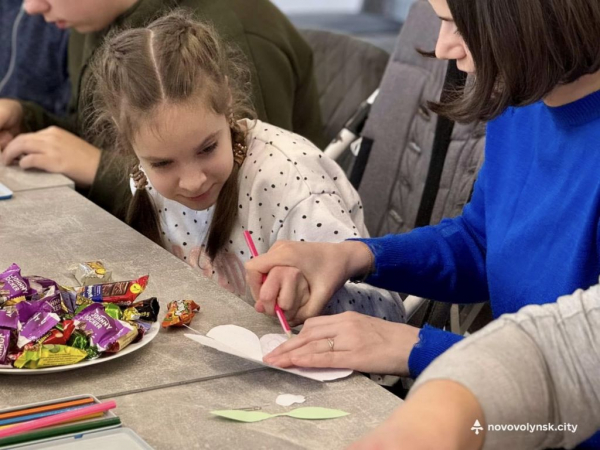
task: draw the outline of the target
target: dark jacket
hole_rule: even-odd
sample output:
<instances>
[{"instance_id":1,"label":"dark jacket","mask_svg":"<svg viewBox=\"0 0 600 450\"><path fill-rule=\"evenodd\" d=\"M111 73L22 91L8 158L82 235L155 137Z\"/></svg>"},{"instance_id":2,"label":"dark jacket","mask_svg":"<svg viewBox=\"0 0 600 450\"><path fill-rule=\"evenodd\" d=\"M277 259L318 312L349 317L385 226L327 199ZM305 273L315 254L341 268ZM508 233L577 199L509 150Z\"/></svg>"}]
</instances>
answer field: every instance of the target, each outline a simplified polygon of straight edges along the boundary
<instances>
[{"instance_id":1,"label":"dark jacket","mask_svg":"<svg viewBox=\"0 0 600 450\"><path fill-rule=\"evenodd\" d=\"M51 112L61 115L65 115L70 93L70 85L67 70L67 50L69 33L45 22L42 16L30 16L24 13L19 16L23 0L1 0L0 5L0 80L5 80L4 87L0 88L0 97L36 102ZM6 78L12 56L15 60L14 72ZM16 54L12 55L13 46L16 46ZM12 35L16 30L16 36Z\"/></svg>"}]
</instances>

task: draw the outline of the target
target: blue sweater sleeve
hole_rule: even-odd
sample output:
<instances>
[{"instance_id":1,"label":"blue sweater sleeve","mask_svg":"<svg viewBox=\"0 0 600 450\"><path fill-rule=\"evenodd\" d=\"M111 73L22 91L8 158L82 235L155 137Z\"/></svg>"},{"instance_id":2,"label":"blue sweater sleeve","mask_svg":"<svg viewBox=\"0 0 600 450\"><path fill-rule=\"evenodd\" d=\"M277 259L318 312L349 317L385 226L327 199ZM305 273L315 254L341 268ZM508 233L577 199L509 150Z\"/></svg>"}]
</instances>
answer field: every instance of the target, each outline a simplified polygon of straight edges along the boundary
<instances>
[{"instance_id":1,"label":"blue sweater sleeve","mask_svg":"<svg viewBox=\"0 0 600 450\"><path fill-rule=\"evenodd\" d=\"M462 339L462 336L435 328L427 325L419 332L419 341L413 348L409 356L408 363L409 370L411 378L417 378L427 367L432 361Z\"/></svg>"},{"instance_id":2,"label":"blue sweater sleeve","mask_svg":"<svg viewBox=\"0 0 600 450\"><path fill-rule=\"evenodd\" d=\"M469 303L486 301L489 297L487 282L485 257L486 251L485 220L485 163L477 180L471 201L465 207L462 215L451 219L445 219L438 225L419 228L407 233L367 239L356 239L368 245L375 256L375 270L365 281L369 284L386 289L420 296L436 300L457 303Z\"/></svg>"}]
</instances>

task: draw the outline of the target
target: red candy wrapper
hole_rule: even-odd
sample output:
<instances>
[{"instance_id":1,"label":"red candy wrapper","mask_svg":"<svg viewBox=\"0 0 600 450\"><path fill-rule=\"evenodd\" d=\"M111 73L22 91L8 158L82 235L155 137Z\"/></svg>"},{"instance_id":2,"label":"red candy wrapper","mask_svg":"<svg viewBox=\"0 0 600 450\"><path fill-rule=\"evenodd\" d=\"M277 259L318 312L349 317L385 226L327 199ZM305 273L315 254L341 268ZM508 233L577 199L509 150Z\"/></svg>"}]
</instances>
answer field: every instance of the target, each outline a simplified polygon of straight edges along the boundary
<instances>
[{"instance_id":1,"label":"red candy wrapper","mask_svg":"<svg viewBox=\"0 0 600 450\"><path fill-rule=\"evenodd\" d=\"M101 302L114 303L123 306L131 305L144 290L148 281L148 275L146 275L134 280L94 285L82 287L77 294L95 302Z\"/></svg>"},{"instance_id":2,"label":"red candy wrapper","mask_svg":"<svg viewBox=\"0 0 600 450\"><path fill-rule=\"evenodd\" d=\"M173 326L179 327L190 324L196 313L200 310L200 306L191 300L180 300L171 302L167 305L168 311L162 323L162 327L165 328Z\"/></svg>"},{"instance_id":3,"label":"red candy wrapper","mask_svg":"<svg viewBox=\"0 0 600 450\"><path fill-rule=\"evenodd\" d=\"M43 344L66 345L67 342L75 329L75 325L73 320L65 320L50 331L50 333L44 338L42 342ZM59 329L59 327L63 329Z\"/></svg>"}]
</instances>

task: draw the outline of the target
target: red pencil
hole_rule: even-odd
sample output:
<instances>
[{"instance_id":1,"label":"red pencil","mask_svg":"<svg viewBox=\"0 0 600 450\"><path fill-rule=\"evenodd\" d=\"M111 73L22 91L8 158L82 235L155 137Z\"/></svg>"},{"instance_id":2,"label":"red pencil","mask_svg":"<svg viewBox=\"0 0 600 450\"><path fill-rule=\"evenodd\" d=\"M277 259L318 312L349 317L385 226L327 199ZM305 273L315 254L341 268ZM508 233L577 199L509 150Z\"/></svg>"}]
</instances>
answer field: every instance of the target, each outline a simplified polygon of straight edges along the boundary
<instances>
[{"instance_id":1,"label":"red pencil","mask_svg":"<svg viewBox=\"0 0 600 450\"><path fill-rule=\"evenodd\" d=\"M291 329L287 321L283 312L277 303L275 303L275 312L286 335L290 338L292 337ZM252 238L251 234L246 230L244 234L245 239L251 254L253 257L257 257L258 253ZM266 278L266 275L263 275L263 284Z\"/></svg>"}]
</instances>

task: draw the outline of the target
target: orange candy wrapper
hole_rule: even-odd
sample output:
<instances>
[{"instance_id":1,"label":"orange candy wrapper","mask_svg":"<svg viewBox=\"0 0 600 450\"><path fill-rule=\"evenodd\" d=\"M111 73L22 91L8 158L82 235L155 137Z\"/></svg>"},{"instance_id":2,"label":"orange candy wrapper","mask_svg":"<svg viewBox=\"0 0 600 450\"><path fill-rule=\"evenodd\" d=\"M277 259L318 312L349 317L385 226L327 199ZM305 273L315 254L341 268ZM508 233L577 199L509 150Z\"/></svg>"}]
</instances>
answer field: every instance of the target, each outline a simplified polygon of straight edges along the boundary
<instances>
[{"instance_id":1,"label":"orange candy wrapper","mask_svg":"<svg viewBox=\"0 0 600 450\"><path fill-rule=\"evenodd\" d=\"M172 326L179 327L190 324L196 313L200 310L200 306L191 300L180 300L171 302L167 305L168 311L161 325L164 329Z\"/></svg>"}]
</instances>

